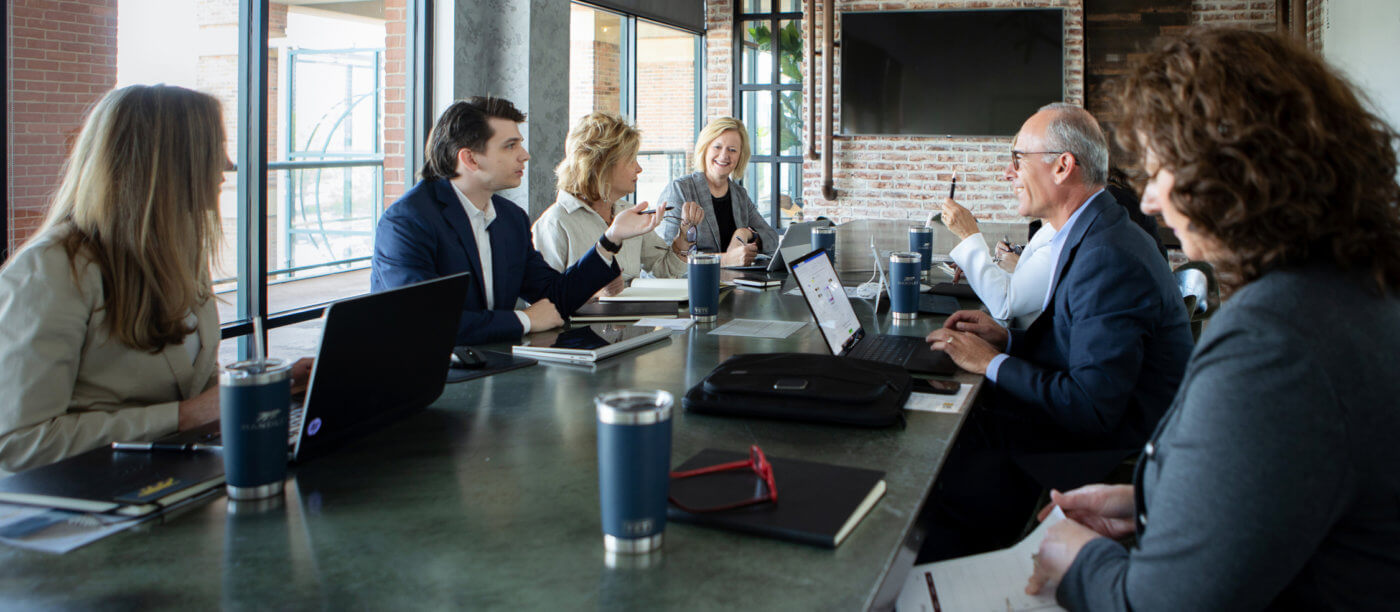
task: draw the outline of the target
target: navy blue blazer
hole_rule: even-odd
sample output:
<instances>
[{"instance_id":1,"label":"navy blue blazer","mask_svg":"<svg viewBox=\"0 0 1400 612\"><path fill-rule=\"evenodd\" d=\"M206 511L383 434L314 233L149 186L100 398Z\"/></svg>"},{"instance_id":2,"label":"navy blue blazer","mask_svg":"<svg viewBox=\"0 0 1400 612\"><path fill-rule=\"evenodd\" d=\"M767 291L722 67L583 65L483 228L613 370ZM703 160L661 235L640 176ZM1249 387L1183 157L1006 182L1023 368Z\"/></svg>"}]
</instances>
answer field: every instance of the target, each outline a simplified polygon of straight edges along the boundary
<instances>
[{"instance_id":1,"label":"navy blue blazer","mask_svg":"<svg viewBox=\"0 0 1400 612\"><path fill-rule=\"evenodd\" d=\"M568 316L620 273L615 261L610 265L591 250L561 274L549 266L533 245L527 214L510 200L492 195L496 218L487 228L491 241L495 309L487 310L479 254L468 216L448 179L422 180L387 209L377 225L371 269L371 291L380 291L465 271L472 272L472 281L463 304L456 343L471 344L520 339L524 329L513 309L519 297L531 303L548 297L563 316Z\"/></svg>"},{"instance_id":2,"label":"navy blue blazer","mask_svg":"<svg viewBox=\"0 0 1400 612\"><path fill-rule=\"evenodd\" d=\"M1009 357L999 367L994 404L1016 414L1017 448L1035 452L1076 452L1111 449L1140 449L1167 410L1182 378L1194 344L1184 303L1170 268L1150 238L1129 217L1106 190L1088 202L1068 235L1059 255L1049 305L1026 330L1013 330ZM1112 454L1095 465L1084 466L1082 478L1099 479L1105 474L1089 474L1119 461L1128 453Z\"/></svg>"}]
</instances>

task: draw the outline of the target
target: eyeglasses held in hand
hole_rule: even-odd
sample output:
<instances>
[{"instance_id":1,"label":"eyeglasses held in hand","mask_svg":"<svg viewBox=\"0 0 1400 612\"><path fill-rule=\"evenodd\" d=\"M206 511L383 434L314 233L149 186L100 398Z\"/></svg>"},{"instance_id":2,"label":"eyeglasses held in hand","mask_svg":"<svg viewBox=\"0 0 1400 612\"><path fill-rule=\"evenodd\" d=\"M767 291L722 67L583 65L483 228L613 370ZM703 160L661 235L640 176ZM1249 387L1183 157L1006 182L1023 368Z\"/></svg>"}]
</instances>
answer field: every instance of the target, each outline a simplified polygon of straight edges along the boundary
<instances>
[{"instance_id":1,"label":"eyeglasses held in hand","mask_svg":"<svg viewBox=\"0 0 1400 612\"><path fill-rule=\"evenodd\" d=\"M755 496L728 503L702 508L690 507L677 500L675 496L670 496L670 502L680 509L690 513L702 513L715 512L777 501L776 485L771 465L762 451L756 444L750 448L750 456L748 460L730 462L688 470L671 472L670 477L675 480L725 472L742 471L751 471L759 477L759 483L764 486L758 487Z\"/></svg>"}]
</instances>

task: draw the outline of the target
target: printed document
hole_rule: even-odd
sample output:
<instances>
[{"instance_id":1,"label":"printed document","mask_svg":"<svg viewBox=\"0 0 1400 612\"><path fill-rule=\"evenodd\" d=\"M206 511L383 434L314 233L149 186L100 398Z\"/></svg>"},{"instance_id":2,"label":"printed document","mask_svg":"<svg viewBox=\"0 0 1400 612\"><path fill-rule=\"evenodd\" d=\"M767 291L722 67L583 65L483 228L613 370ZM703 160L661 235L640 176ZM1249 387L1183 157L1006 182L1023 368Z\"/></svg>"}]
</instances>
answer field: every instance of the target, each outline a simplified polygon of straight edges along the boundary
<instances>
[{"instance_id":1,"label":"printed document","mask_svg":"<svg viewBox=\"0 0 1400 612\"><path fill-rule=\"evenodd\" d=\"M907 579L896 607L902 612L929 612L940 610L955 612L967 610L1000 612L1004 610L1014 612L1064 610L1056 604L1054 585L1047 585L1039 595L1027 595L1024 590L1033 569L1032 554L1037 553L1049 527L1066 517L1057 506L1032 533L1012 547L987 553L915 566Z\"/></svg>"},{"instance_id":2,"label":"printed document","mask_svg":"<svg viewBox=\"0 0 1400 612\"><path fill-rule=\"evenodd\" d=\"M804 322L765 320L734 319L708 332L713 335L730 336L741 336L778 339L786 338L808 324Z\"/></svg>"}]
</instances>

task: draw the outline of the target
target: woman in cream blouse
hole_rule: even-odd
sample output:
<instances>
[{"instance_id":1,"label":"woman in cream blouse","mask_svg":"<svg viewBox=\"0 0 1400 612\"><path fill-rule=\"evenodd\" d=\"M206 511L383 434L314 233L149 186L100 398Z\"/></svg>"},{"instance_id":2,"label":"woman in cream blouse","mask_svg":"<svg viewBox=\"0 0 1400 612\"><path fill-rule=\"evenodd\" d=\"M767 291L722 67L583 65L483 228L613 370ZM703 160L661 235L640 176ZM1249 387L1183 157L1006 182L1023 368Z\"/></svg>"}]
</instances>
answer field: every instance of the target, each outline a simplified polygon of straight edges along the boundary
<instances>
[{"instance_id":1,"label":"woman in cream blouse","mask_svg":"<svg viewBox=\"0 0 1400 612\"><path fill-rule=\"evenodd\" d=\"M543 213L533 226L533 244L552 267L561 271L587 253L611 222L615 214L627 208L621 199L635 191L638 177L642 170L636 159L640 144L640 132L615 113L596 112L583 117L567 137L565 157L556 168L558 192L555 203ZM610 295L620 291L624 284L645 271L660 278L684 277L686 273L685 254L691 246L682 235L667 243L653 232L623 242L615 257L622 271L622 275L600 293ZM683 212L694 224L699 222L701 211L693 202L683 204Z\"/></svg>"},{"instance_id":2,"label":"woman in cream blouse","mask_svg":"<svg viewBox=\"0 0 1400 612\"><path fill-rule=\"evenodd\" d=\"M227 161L220 102L206 94L169 86L131 86L109 92L91 111L75 144L41 230L0 269L0 405L0 475L42 465L118 440L147 440L216 420L219 415L216 356L220 335L209 275L209 258L219 237L218 195Z\"/></svg>"}]
</instances>

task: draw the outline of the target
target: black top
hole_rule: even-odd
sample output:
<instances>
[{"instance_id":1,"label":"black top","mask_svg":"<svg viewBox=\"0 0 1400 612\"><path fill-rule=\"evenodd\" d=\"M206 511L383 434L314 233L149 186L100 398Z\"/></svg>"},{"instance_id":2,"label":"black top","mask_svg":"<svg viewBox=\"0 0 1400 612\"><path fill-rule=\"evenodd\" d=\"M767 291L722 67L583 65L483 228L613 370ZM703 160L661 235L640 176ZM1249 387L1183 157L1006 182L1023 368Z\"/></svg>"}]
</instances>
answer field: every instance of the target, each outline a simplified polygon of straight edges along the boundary
<instances>
[{"instance_id":1,"label":"black top","mask_svg":"<svg viewBox=\"0 0 1400 612\"><path fill-rule=\"evenodd\" d=\"M733 211L731 193L727 192L722 196L712 198L712 205L719 230L719 248L726 251L736 229Z\"/></svg>"}]
</instances>

